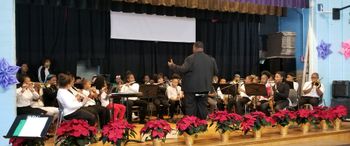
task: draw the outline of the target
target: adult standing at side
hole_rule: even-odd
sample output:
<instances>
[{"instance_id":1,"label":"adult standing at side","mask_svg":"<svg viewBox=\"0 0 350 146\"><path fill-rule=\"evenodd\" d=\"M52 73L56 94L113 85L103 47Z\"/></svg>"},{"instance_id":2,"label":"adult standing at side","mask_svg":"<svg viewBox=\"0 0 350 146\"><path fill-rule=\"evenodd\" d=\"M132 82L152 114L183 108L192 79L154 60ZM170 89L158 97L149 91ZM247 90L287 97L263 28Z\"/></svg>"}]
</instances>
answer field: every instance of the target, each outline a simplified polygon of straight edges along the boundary
<instances>
[{"instance_id":1,"label":"adult standing at side","mask_svg":"<svg viewBox=\"0 0 350 146\"><path fill-rule=\"evenodd\" d=\"M208 100L208 94L211 89L212 85L212 80L213 76L217 74L218 70L216 62L214 58L204 53L204 47L203 43L198 41L193 44L193 54L187 57L182 65L178 65L174 64L173 59L169 60L168 65L170 69L176 72L183 74L182 82L183 86L182 88L184 92L185 100L184 98L185 106L185 115L193 115L201 119L206 119L208 114L207 104Z\"/></svg>"}]
</instances>

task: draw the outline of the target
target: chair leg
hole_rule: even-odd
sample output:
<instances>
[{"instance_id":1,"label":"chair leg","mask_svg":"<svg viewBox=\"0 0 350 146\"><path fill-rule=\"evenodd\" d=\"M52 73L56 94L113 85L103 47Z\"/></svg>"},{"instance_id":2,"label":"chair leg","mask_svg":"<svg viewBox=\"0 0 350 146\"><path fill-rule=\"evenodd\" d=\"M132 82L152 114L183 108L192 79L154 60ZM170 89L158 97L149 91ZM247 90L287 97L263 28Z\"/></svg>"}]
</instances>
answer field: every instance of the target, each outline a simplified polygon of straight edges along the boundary
<instances>
[{"instance_id":1,"label":"chair leg","mask_svg":"<svg viewBox=\"0 0 350 146\"><path fill-rule=\"evenodd\" d=\"M57 130L59 126L62 121L63 117L63 115L62 111L60 111L56 124L56 126L54 136L54 145L56 145L57 139Z\"/></svg>"}]
</instances>

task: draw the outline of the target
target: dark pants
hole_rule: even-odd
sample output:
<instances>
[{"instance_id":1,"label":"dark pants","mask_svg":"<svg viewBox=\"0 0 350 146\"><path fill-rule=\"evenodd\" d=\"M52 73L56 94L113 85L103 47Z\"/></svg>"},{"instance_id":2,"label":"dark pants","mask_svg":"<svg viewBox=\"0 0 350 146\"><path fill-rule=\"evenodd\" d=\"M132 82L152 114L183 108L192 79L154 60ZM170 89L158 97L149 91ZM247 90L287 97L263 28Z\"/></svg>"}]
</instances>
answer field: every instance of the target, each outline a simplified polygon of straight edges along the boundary
<instances>
[{"instance_id":1,"label":"dark pants","mask_svg":"<svg viewBox=\"0 0 350 146\"><path fill-rule=\"evenodd\" d=\"M102 106L98 105L95 105L91 106L85 107L87 108L85 109L92 113L97 117L98 115L99 119L100 127L102 127L108 123L110 119L109 110L106 108Z\"/></svg>"},{"instance_id":2,"label":"dark pants","mask_svg":"<svg viewBox=\"0 0 350 146\"><path fill-rule=\"evenodd\" d=\"M313 106L318 106L320 102L320 98L310 97L301 97L300 101L299 102L299 106L303 106L305 104L311 104Z\"/></svg>"},{"instance_id":3,"label":"dark pants","mask_svg":"<svg viewBox=\"0 0 350 146\"><path fill-rule=\"evenodd\" d=\"M95 125L97 117L96 119L96 117L93 113L86 109L88 108L85 107L83 107L79 109L72 113L68 115L64 116L64 118L68 120L75 119L81 119L86 120L89 124L90 125Z\"/></svg>"},{"instance_id":4,"label":"dark pants","mask_svg":"<svg viewBox=\"0 0 350 146\"><path fill-rule=\"evenodd\" d=\"M229 113L236 112L237 114L237 107L236 109L237 101L237 97L239 96L233 96L235 97L230 97L228 100L228 102L226 106L227 110Z\"/></svg>"},{"instance_id":5,"label":"dark pants","mask_svg":"<svg viewBox=\"0 0 350 146\"><path fill-rule=\"evenodd\" d=\"M25 106L27 107L17 107L17 115L43 115L47 113L47 112L41 109L37 108L33 108L29 106Z\"/></svg>"},{"instance_id":6,"label":"dark pants","mask_svg":"<svg viewBox=\"0 0 350 146\"><path fill-rule=\"evenodd\" d=\"M145 121L145 117L147 112L147 105L148 103L146 101L142 100L128 100L127 105L127 118L128 122L132 122L132 106L138 106L140 107L139 112L140 110L140 123L143 123Z\"/></svg>"},{"instance_id":7,"label":"dark pants","mask_svg":"<svg viewBox=\"0 0 350 146\"><path fill-rule=\"evenodd\" d=\"M169 110L170 116L169 114L170 118L173 118L175 113L178 108L179 107L180 107L180 111L181 109L182 113L186 113L185 112L183 108L185 106L180 106L180 102L182 102L180 100L176 101L170 100L169 103L170 101L170 106Z\"/></svg>"},{"instance_id":8,"label":"dark pants","mask_svg":"<svg viewBox=\"0 0 350 146\"><path fill-rule=\"evenodd\" d=\"M184 115L195 116L201 119L207 119L208 111L207 105L208 103L208 92L198 93L199 94L204 94L200 96L195 96L196 93L190 92L185 92L184 94L185 98L184 100L185 106L185 110L186 114Z\"/></svg>"},{"instance_id":9,"label":"dark pants","mask_svg":"<svg viewBox=\"0 0 350 146\"><path fill-rule=\"evenodd\" d=\"M274 104L275 108L276 113L277 112L286 108L287 106L288 108L289 102L286 98L286 100L281 100L275 101L275 106Z\"/></svg>"},{"instance_id":10,"label":"dark pants","mask_svg":"<svg viewBox=\"0 0 350 146\"><path fill-rule=\"evenodd\" d=\"M164 116L165 112L166 114L169 107L169 102L167 98L165 97L158 97L156 98L155 98L153 102L156 108L157 117L161 119L163 119L163 114Z\"/></svg>"},{"instance_id":11,"label":"dark pants","mask_svg":"<svg viewBox=\"0 0 350 146\"><path fill-rule=\"evenodd\" d=\"M250 100L250 99L246 97L242 97L238 99L236 103L236 113L240 115L244 115L245 113L245 106Z\"/></svg>"},{"instance_id":12,"label":"dark pants","mask_svg":"<svg viewBox=\"0 0 350 146\"><path fill-rule=\"evenodd\" d=\"M219 111L224 111L225 109L225 104L223 99L217 99L217 106Z\"/></svg>"},{"instance_id":13,"label":"dark pants","mask_svg":"<svg viewBox=\"0 0 350 146\"><path fill-rule=\"evenodd\" d=\"M263 100L258 102L260 102L260 105L257 106L257 110L262 112L266 114L266 115L270 115L269 108L270 110L269 101Z\"/></svg>"}]
</instances>

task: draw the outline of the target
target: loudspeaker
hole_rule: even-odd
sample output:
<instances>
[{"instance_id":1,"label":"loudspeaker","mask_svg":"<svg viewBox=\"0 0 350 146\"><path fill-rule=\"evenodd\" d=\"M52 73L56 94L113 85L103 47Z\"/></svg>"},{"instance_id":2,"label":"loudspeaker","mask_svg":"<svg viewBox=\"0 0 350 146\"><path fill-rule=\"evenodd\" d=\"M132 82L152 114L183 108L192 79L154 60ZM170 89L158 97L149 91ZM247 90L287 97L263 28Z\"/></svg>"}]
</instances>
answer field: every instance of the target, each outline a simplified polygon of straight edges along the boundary
<instances>
[{"instance_id":1,"label":"loudspeaker","mask_svg":"<svg viewBox=\"0 0 350 146\"><path fill-rule=\"evenodd\" d=\"M265 60L264 63L260 65L260 71L267 70L274 74L275 73L278 71L283 71L287 73L290 72L296 73L296 58L292 57L294 58L270 58Z\"/></svg>"},{"instance_id":2,"label":"loudspeaker","mask_svg":"<svg viewBox=\"0 0 350 146\"><path fill-rule=\"evenodd\" d=\"M337 98L341 97L346 98L350 98L350 81L340 81L342 80L336 81L337 80L333 81L332 86L332 94L333 98Z\"/></svg>"},{"instance_id":3,"label":"loudspeaker","mask_svg":"<svg viewBox=\"0 0 350 146\"><path fill-rule=\"evenodd\" d=\"M333 8L332 12L333 20L339 20L340 18L340 10L342 9L338 8Z\"/></svg>"},{"instance_id":4,"label":"loudspeaker","mask_svg":"<svg viewBox=\"0 0 350 146\"><path fill-rule=\"evenodd\" d=\"M266 56L269 57L288 56L295 56L295 51L296 33L294 32L279 32L271 34L268 35L267 44L267 52Z\"/></svg>"},{"instance_id":5,"label":"loudspeaker","mask_svg":"<svg viewBox=\"0 0 350 146\"><path fill-rule=\"evenodd\" d=\"M344 118L349 119L350 117L350 98L332 98L331 103L331 107L338 106L338 105L342 105L346 107L348 112L347 111L347 116Z\"/></svg>"}]
</instances>

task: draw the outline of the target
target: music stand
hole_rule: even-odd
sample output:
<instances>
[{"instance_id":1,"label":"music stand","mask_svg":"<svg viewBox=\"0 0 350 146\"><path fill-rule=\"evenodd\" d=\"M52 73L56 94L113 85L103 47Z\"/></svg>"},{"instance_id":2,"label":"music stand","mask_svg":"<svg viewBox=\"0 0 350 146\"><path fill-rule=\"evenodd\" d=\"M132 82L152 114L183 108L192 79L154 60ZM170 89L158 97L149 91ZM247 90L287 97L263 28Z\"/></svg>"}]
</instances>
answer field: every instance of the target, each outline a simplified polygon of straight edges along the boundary
<instances>
[{"instance_id":1,"label":"music stand","mask_svg":"<svg viewBox=\"0 0 350 146\"><path fill-rule=\"evenodd\" d=\"M222 92L224 94L226 94L234 96L236 92L236 86L233 84L213 84L213 85L216 91L220 86L221 93Z\"/></svg>"},{"instance_id":2,"label":"music stand","mask_svg":"<svg viewBox=\"0 0 350 146\"><path fill-rule=\"evenodd\" d=\"M17 138L38 139L43 139L45 138L52 120L52 116L42 115L20 115L15 118L15 119L10 128L8 132L4 138Z\"/></svg>"},{"instance_id":3,"label":"music stand","mask_svg":"<svg viewBox=\"0 0 350 146\"><path fill-rule=\"evenodd\" d=\"M148 98L146 99L157 97L158 95L157 96L158 88L159 88L158 85L141 85L139 90L142 94L143 95L142 98Z\"/></svg>"},{"instance_id":4,"label":"music stand","mask_svg":"<svg viewBox=\"0 0 350 146\"><path fill-rule=\"evenodd\" d=\"M258 84L254 83L252 84L245 84L245 90L247 95L250 96L266 96L268 95L266 90L266 86L263 84Z\"/></svg>"}]
</instances>

